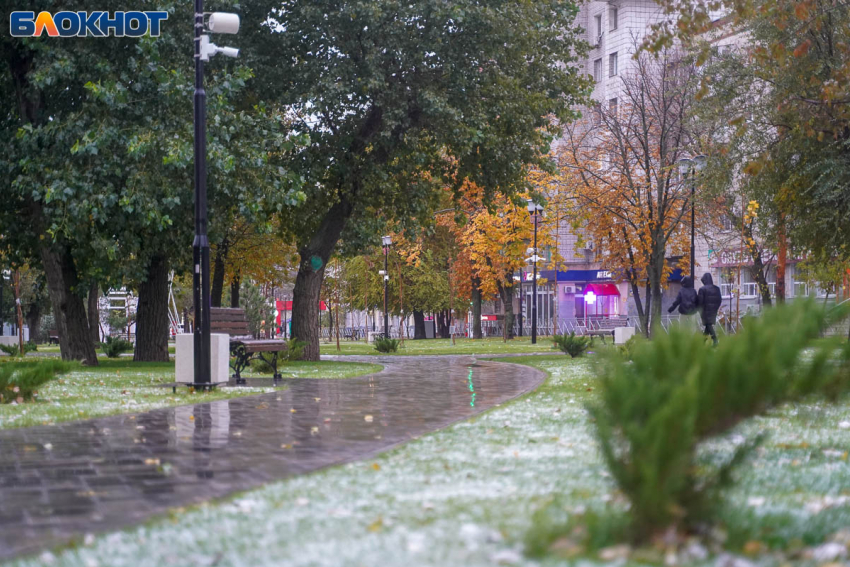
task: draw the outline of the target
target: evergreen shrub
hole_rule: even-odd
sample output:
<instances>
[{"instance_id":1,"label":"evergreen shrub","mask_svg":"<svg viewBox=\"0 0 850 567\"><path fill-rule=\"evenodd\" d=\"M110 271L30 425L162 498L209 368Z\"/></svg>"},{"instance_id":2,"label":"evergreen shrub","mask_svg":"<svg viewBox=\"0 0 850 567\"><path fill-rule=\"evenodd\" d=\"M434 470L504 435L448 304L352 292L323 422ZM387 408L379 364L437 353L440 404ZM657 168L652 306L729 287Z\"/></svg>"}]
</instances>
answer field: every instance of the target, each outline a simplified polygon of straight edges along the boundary
<instances>
[{"instance_id":1,"label":"evergreen shrub","mask_svg":"<svg viewBox=\"0 0 850 567\"><path fill-rule=\"evenodd\" d=\"M105 340L101 345L102 352L109 358L118 358L121 354L133 350L133 344L125 339L107 336Z\"/></svg>"},{"instance_id":2,"label":"evergreen shrub","mask_svg":"<svg viewBox=\"0 0 850 567\"><path fill-rule=\"evenodd\" d=\"M577 336L574 331L567 334L553 336L553 340L555 347L574 358L584 353L591 344L591 337L583 336Z\"/></svg>"},{"instance_id":3,"label":"evergreen shrub","mask_svg":"<svg viewBox=\"0 0 850 567\"><path fill-rule=\"evenodd\" d=\"M627 340L624 344L618 345L618 350L623 357L628 360L632 360L637 349L641 347L646 341L642 335L636 334Z\"/></svg>"},{"instance_id":4,"label":"evergreen shrub","mask_svg":"<svg viewBox=\"0 0 850 567\"><path fill-rule=\"evenodd\" d=\"M20 356L20 350L17 344L6 345L8 344L0 344L0 350L5 353L9 356L13 357Z\"/></svg>"},{"instance_id":5,"label":"evergreen shrub","mask_svg":"<svg viewBox=\"0 0 850 567\"><path fill-rule=\"evenodd\" d=\"M37 391L44 384L55 378L58 374L63 374L69 371L71 367L69 363L57 360L46 360L35 362L13 362L0 364L0 403L23 403L37 398Z\"/></svg>"},{"instance_id":6,"label":"evergreen shrub","mask_svg":"<svg viewBox=\"0 0 850 567\"><path fill-rule=\"evenodd\" d=\"M378 352L382 353L386 353L397 352L399 344L399 340L385 337L375 339L375 348Z\"/></svg>"},{"instance_id":7,"label":"evergreen shrub","mask_svg":"<svg viewBox=\"0 0 850 567\"><path fill-rule=\"evenodd\" d=\"M619 487L631 502L632 534L637 540L671 528L692 528L709 519L721 490L732 483L734 469L760 441L760 434L742 442L727 460L711 466L697 459L701 443L726 434L741 421L783 403L819 393L833 399L850 388L848 365L850 347L831 340L816 340L838 313L828 313L812 301L800 301L765 310L760 317L750 319L739 334L729 337L716 348L707 345L702 335L673 328L669 334L662 333L631 351L632 363L628 364L620 351L613 350L600 366L601 398L589 406L605 461Z\"/></svg>"},{"instance_id":8,"label":"evergreen shrub","mask_svg":"<svg viewBox=\"0 0 850 567\"><path fill-rule=\"evenodd\" d=\"M302 359L307 345L306 341L301 341L294 338L289 340L288 341L288 345L286 351L280 354L280 360L287 362L297 361Z\"/></svg>"}]
</instances>

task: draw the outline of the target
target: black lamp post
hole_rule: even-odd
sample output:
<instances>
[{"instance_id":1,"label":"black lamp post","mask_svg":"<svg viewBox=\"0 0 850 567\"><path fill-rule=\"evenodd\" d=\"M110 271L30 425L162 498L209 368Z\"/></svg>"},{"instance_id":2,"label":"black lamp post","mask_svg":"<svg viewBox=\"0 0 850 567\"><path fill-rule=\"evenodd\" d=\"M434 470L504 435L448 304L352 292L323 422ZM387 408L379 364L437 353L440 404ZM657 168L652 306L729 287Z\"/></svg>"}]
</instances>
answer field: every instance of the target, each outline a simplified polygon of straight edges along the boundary
<instances>
[{"instance_id":1,"label":"black lamp post","mask_svg":"<svg viewBox=\"0 0 850 567\"><path fill-rule=\"evenodd\" d=\"M518 336L523 336L523 302L522 273L523 273L520 267L519 274L519 301L518 324Z\"/></svg>"},{"instance_id":2,"label":"black lamp post","mask_svg":"<svg viewBox=\"0 0 850 567\"><path fill-rule=\"evenodd\" d=\"M383 276L384 290L384 337L389 338L388 304L388 282L389 278L388 271L388 254L391 243L391 237L388 235L382 237L382 242L385 259L384 266L384 270L378 272Z\"/></svg>"},{"instance_id":3,"label":"black lamp post","mask_svg":"<svg viewBox=\"0 0 850 567\"><path fill-rule=\"evenodd\" d=\"M210 308L210 262L209 253L206 172L206 136L205 132L206 110L206 97L204 87L204 63L212 56L220 53L230 57L237 57L238 49L217 46L209 42L209 36L205 34L203 0L194 0L194 50L195 72L194 109L194 162L195 232L193 244L193 275L194 331L193 341L194 385L204 388L211 387ZM236 34L239 28L239 15L225 13L214 13L209 15L206 27L211 32Z\"/></svg>"},{"instance_id":4,"label":"black lamp post","mask_svg":"<svg viewBox=\"0 0 850 567\"><path fill-rule=\"evenodd\" d=\"M5 285L5 275L3 271L0 271L0 336L4 336L4 324L3 311L3 293Z\"/></svg>"},{"instance_id":5,"label":"black lamp post","mask_svg":"<svg viewBox=\"0 0 850 567\"><path fill-rule=\"evenodd\" d=\"M690 184L691 218L690 253L690 276L695 279L695 192L696 180L694 175L704 167L707 158L703 155L698 155L691 159L685 158L680 159L678 163L681 175L684 182Z\"/></svg>"},{"instance_id":6,"label":"black lamp post","mask_svg":"<svg viewBox=\"0 0 850 567\"><path fill-rule=\"evenodd\" d=\"M528 211L534 222L534 236L533 253L530 259L533 263L532 298L532 316L531 343L536 345L537 339L537 262L539 258L538 253L537 239L538 221L539 214L543 212L543 206L538 204L531 200L528 200Z\"/></svg>"}]
</instances>

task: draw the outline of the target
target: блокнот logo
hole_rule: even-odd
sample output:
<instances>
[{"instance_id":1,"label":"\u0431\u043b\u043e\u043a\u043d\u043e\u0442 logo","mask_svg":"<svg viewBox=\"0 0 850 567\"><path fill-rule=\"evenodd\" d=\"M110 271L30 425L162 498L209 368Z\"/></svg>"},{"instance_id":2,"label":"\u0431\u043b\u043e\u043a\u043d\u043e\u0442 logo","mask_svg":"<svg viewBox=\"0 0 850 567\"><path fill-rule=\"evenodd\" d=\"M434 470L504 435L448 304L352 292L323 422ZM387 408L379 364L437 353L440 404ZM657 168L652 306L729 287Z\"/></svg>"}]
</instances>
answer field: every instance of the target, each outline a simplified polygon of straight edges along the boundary
<instances>
[{"instance_id":1,"label":"\u0431\u043b\u043e\u043a\u043d\u043e\u0442 logo","mask_svg":"<svg viewBox=\"0 0 850 567\"><path fill-rule=\"evenodd\" d=\"M164 11L152 11L146 12L138 11L114 12L112 17L105 11L84 12L62 11L53 14L43 11L36 16L35 12L18 11L10 13L10 32L13 37L40 37L44 31L50 37L106 37L111 34L115 37L141 37L149 32L152 37L160 36L161 22L168 19L168 13Z\"/></svg>"}]
</instances>

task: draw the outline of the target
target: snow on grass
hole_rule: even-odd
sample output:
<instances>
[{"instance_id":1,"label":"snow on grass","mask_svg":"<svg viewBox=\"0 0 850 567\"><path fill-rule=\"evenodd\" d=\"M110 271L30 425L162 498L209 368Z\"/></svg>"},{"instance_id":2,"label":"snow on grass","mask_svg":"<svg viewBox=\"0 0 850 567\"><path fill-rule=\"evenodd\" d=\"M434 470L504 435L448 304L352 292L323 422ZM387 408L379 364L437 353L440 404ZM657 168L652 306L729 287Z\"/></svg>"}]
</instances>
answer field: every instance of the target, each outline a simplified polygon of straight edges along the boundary
<instances>
[{"instance_id":1,"label":"snow on grass","mask_svg":"<svg viewBox=\"0 0 850 567\"><path fill-rule=\"evenodd\" d=\"M163 385L175 382L174 363L137 363L127 360L102 360L99 368L82 367L47 384L40 391L36 402L17 405L0 404L0 428L7 428L54 424L59 422L125 413L133 413L179 405L208 402L242 396L268 393L280 388L264 387L249 387L219 388L211 392L196 392L184 386L178 387L175 394L171 388ZM304 378L346 378L381 371L381 365L346 362L299 362L283 367L283 377Z\"/></svg>"},{"instance_id":2,"label":"snow on grass","mask_svg":"<svg viewBox=\"0 0 850 567\"><path fill-rule=\"evenodd\" d=\"M18 565L138 565L140 556L153 565L412 566L562 565L566 562L552 556L538 561L523 556L522 542L534 512L556 500L567 515L588 510L622 512L627 506L604 467L584 405L597 394L589 358L572 360L563 356L536 357L523 360L550 372L550 379L536 391L521 399L412 442L374 458L267 485L226 500L186 510L180 508L164 518L127 531L92 538L83 546L14 563ZM850 421L850 402L836 407L812 405L790 407L746 425L754 430L766 427L774 434L744 470L742 484L732 492L722 518L728 531L738 530L747 538L760 536L759 527L775 534L786 526L804 540L800 545L815 545L850 522L846 496L850 481L845 455L850 432L839 424ZM706 560L715 565L753 565L729 554ZM730 451L736 441L733 436L715 443L709 450ZM839 548L810 548L798 557L832 553ZM754 561L760 564L778 564L777 556L763 554ZM585 558L576 564L597 563Z\"/></svg>"}]
</instances>

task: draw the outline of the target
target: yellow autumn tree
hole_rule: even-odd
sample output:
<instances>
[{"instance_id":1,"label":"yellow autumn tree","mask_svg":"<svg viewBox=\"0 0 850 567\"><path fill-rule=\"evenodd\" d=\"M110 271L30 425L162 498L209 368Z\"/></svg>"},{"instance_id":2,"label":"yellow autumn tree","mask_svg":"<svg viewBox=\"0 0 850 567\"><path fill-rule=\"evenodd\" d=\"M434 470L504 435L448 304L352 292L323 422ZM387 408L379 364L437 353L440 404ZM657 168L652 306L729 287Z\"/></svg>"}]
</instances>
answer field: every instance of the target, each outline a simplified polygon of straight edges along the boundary
<instances>
[{"instance_id":1,"label":"yellow autumn tree","mask_svg":"<svg viewBox=\"0 0 850 567\"><path fill-rule=\"evenodd\" d=\"M454 272L457 279L457 286L461 294L471 298L473 315L473 338L481 338L481 301L499 297L505 307L506 338L512 338L513 318L513 300L515 285L514 275L523 267L527 267L528 248L533 245L534 224L525 204L526 195L521 196L515 201L500 196L487 203L483 189L467 180L463 185L455 210L441 216L441 222L449 223L456 238L458 253ZM548 250L550 259L546 268L556 267L561 260L558 251L552 217L544 216L538 218L538 251Z\"/></svg>"},{"instance_id":2,"label":"yellow autumn tree","mask_svg":"<svg viewBox=\"0 0 850 567\"><path fill-rule=\"evenodd\" d=\"M687 121L693 98L691 90L694 67L668 50L655 58L645 54L639 55L633 73L622 76L617 98L593 109L582 119L564 127L562 139L555 145L552 154L558 168L555 178L543 175L537 181L564 195L569 204L568 213L582 238L590 238L596 243L602 265L620 279L629 283L643 331L648 335L661 318L662 291L674 266L668 259L678 257L686 264L689 257L688 233L691 201L689 188L679 177L676 161L691 154L689 150L695 143Z\"/></svg>"}]
</instances>

